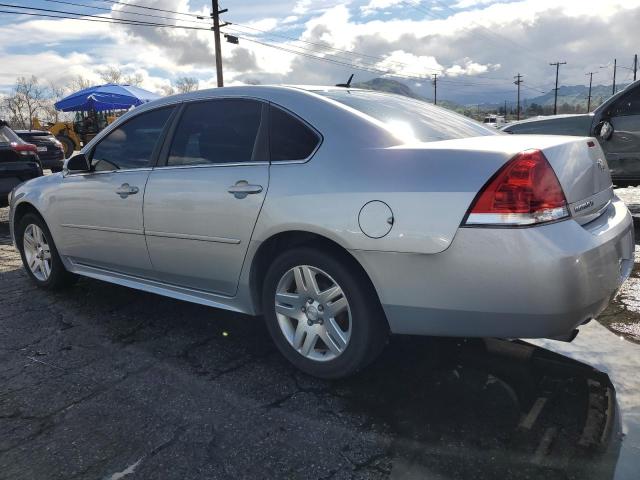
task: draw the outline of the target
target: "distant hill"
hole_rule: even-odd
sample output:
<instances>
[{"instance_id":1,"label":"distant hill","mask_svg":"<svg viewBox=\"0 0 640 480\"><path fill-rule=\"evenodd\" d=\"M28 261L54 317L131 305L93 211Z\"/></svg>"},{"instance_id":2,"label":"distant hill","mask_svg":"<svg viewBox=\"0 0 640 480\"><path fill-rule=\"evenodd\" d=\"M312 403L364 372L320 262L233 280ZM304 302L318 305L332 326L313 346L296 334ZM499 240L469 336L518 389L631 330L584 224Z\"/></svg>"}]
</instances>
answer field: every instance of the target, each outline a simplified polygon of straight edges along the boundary
<instances>
[{"instance_id":1,"label":"distant hill","mask_svg":"<svg viewBox=\"0 0 640 480\"><path fill-rule=\"evenodd\" d=\"M558 105L567 104L573 106L582 105L586 105L588 94L588 86L582 85L575 85L573 86L561 86L558 90ZM597 85L592 87L592 104L598 105L612 95L612 85ZM554 102L554 91L552 90L545 94L525 100L527 104L535 103L544 106L552 106ZM618 85L616 91L622 90L627 85Z\"/></svg>"},{"instance_id":2,"label":"distant hill","mask_svg":"<svg viewBox=\"0 0 640 480\"><path fill-rule=\"evenodd\" d=\"M415 92L408 86L398 81L385 78L375 78L365 82L361 82L353 84L353 87L371 90L381 91L391 93L402 95L408 97L423 100L427 100L425 98Z\"/></svg>"},{"instance_id":3,"label":"distant hill","mask_svg":"<svg viewBox=\"0 0 640 480\"><path fill-rule=\"evenodd\" d=\"M365 89L385 92L397 94L431 103L434 99L425 97L417 93L404 83L391 79L378 77L365 82L361 82L353 84L353 87ZM444 100L438 101L438 105L453 110L460 110L461 106L453 102Z\"/></svg>"},{"instance_id":4,"label":"distant hill","mask_svg":"<svg viewBox=\"0 0 640 480\"><path fill-rule=\"evenodd\" d=\"M588 91L588 86L582 85L560 86L558 92L558 113L581 113L586 112ZM388 78L375 78L369 81L352 84L354 87L397 94L431 103L432 99L421 95L404 83ZM438 100L438 105L474 118L482 120L485 114L491 112L504 112L504 103L481 102L482 94L478 93L478 103L463 105L447 100ZM548 115L553 113L554 91L552 90L544 94L534 97L529 97L522 100L522 113L523 117L539 115ZM591 111L612 95L612 85L594 85L592 89ZM515 115L515 102L511 101L507 103L509 116ZM626 84L616 86L616 91L626 88Z\"/></svg>"}]
</instances>

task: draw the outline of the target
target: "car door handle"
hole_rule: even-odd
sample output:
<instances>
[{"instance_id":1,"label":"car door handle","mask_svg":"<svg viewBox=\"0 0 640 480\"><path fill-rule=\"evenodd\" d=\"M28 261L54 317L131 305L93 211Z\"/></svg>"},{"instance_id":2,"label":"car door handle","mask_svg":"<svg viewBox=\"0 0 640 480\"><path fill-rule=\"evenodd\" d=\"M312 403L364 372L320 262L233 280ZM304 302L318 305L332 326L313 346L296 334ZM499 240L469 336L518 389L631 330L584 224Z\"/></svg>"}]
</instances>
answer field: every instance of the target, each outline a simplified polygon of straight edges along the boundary
<instances>
[{"instance_id":1,"label":"car door handle","mask_svg":"<svg viewBox=\"0 0 640 480\"><path fill-rule=\"evenodd\" d=\"M235 197L240 199L245 197L250 194L254 194L261 193L264 188L260 185L255 185L249 184L245 181L239 181L234 185L229 187L227 191L235 196Z\"/></svg>"},{"instance_id":2,"label":"car door handle","mask_svg":"<svg viewBox=\"0 0 640 480\"><path fill-rule=\"evenodd\" d=\"M122 198L126 198L130 195L136 194L139 192L139 188L135 186L131 186L127 183L123 183L115 192L117 194Z\"/></svg>"}]
</instances>

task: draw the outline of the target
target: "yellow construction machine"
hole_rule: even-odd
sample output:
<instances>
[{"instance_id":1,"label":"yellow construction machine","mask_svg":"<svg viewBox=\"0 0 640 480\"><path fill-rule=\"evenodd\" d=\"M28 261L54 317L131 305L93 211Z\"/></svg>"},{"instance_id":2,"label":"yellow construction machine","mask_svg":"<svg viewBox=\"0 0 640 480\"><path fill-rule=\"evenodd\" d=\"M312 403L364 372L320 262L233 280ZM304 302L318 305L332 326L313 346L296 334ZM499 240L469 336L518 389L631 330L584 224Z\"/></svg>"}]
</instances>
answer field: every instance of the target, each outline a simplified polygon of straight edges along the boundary
<instances>
[{"instance_id":1,"label":"yellow construction machine","mask_svg":"<svg viewBox=\"0 0 640 480\"><path fill-rule=\"evenodd\" d=\"M115 120L120 112L110 112L80 111L75 113L75 117L73 121L61 121L53 123L42 124L37 118L33 118L33 129L49 131L63 144L66 159L75 151L79 150L88 142L97 135L97 133Z\"/></svg>"}]
</instances>

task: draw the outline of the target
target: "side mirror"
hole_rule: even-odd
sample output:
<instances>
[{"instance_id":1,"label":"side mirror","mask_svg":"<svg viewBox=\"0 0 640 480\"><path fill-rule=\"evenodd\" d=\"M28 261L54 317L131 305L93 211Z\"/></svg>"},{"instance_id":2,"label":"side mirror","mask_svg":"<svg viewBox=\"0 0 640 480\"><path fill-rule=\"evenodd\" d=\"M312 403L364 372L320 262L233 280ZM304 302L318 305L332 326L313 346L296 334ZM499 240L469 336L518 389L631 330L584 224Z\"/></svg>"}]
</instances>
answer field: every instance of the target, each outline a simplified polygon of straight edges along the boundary
<instances>
[{"instance_id":1,"label":"side mirror","mask_svg":"<svg viewBox=\"0 0 640 480\"><path fill-rule=\"evenodd\" d=\"M79 172L87 172L91 171L91 165L87 157L84 154L80 153L73 156L67 160L65 164L65 168L68 172L72 173Z\"/></svg>"},{"instance_id":2,"label":"side mirror","mask_svg":"<svg viewBox=\"0 0 640 480\"><path fill-rule=\"evenodd\" d=\"M613 125L608 121L606 120L601 122L596 128L595 132L600 140L605 141L610 139L614 131Z\"/></svg>"}]
</instances>

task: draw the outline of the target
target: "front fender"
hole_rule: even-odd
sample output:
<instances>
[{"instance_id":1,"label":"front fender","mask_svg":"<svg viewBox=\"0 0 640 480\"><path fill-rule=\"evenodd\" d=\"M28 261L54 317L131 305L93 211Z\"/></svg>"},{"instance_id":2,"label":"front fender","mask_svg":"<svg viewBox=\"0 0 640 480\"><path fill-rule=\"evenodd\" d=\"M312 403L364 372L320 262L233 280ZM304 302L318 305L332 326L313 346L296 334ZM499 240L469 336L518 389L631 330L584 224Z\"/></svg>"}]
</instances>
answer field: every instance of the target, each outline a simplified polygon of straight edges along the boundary
<instances>
[{"instance_id":1,"label":"front fender","mask_svg":"<svg viewBox=\"0 0 640 480\"><path fill-rule=\"evenodd\" d=\"M27 205L31 208L36 210L48 225L52 235L54 243L56 240L55 235L48 221L49 213L52 208L49 193L53 189L58 188L60 182L62 177L60 173L35 178L19 185L12 190L10 198L9 223L10 233L13 245L17 248L15 241L15 231L16 213Z\"/></svg>"}]
</instances>

